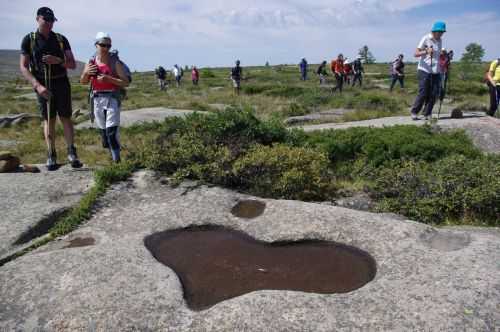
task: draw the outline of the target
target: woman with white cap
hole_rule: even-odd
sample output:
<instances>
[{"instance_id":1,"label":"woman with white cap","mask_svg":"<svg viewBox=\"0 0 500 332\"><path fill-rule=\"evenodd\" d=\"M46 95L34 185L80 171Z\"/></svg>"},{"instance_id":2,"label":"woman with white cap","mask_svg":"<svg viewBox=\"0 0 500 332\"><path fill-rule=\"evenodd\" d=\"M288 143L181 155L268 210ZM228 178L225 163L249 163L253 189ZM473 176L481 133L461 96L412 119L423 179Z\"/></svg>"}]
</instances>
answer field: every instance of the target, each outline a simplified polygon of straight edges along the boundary
<instances>
[{"instance_id":1,"label":"woman with white cap","mask_svg":"<svg viewBox=\"0 0 500 332\"><path fill-rule=\"evenodd\" d=\"M128 86L129 82L124 67L116 55L110 53L112 42L111 38L108 33L98 32L95 41L96 52L95 56L86 64L80 80L82 84L91 83L91 104L97 125L100 129L103 143L103 147L110 149L111 155L114 162L120 162L120 147L119 136L120 114L121 100L120 89Z\"/></svg>"}]
</instances>

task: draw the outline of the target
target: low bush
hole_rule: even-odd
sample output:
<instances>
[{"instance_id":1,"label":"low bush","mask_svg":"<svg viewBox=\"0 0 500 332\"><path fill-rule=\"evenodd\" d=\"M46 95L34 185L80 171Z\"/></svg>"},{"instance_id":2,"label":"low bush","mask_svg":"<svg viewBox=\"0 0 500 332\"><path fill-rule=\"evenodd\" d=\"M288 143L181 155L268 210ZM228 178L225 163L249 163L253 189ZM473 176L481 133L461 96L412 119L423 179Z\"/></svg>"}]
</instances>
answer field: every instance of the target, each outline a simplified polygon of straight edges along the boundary
<instances>
[{"instance_id":1,"label":"low bush","mask_svg":"<svg viewBox=\"0 0 500 332\"><path fill-rule=\"evenodd\" d=\"M463 131L443 132L437 133L429 126L422 127L410 126L396 126L381 128L351 128L344 130L333 130L308 134L305 144L320 148L328 154L330 160L335 163L363 159L365 166L378 167L389 161L403 159L420 160L431 162L452 154L458 154L473 158L480 155L479 150L473 146L472 142Z\"/></svg>"},{"instance_id":2,"label":"low bush","mask_svg":"<svg viewBox=\"0 0 500 332\"><path fill-rule=\"evenodd\" d=\"M387 211L398 213L422 222L438 224L445 223L456 223L485 224L500 226L500 160L499 156L470 159L462 155L454 155L433 163L428 163L421 161L407 161L391 167L384 168L378 172L372 191L379 201L378 210Z\"/></svg>"},{"instance_id":3,"label":"low bush","mask_svg":"<svg viewBox=\"0 0 500 332\"><path fill-rule=\"evenodd\" d=\"M292 147L281 144L272 146L255 145L243 156L234 163L233 170L233 175L239 182L239 186L246 191L259 196L290 199L307 200L324 199L333 195L334 189L332 178L328 166L328 159L326 154L311 149Z\"/></svg>"}]
</instances>

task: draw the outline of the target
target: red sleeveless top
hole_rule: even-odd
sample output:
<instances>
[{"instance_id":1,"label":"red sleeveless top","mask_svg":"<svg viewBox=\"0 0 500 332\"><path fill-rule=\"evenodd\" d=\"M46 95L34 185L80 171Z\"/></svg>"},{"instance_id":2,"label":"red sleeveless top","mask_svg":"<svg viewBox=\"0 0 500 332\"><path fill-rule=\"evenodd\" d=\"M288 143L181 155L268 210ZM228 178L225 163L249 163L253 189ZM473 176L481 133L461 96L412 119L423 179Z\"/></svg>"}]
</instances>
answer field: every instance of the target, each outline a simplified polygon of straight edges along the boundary
<instances>
[{"instance_id":1,"label":"red sleeveless top","mask_svg":"<svg viewBox=\"0 0 500 332\"><path fill-rule=\"evenodd\" d=\"M91 77L91 81L92 89L95 91L117 91L119 87L114 84L107 82L98 82L96 78L97 77ZM98 73L103 74L115 77L111 68L109 65L102 63L98 63L94 59L94 65L95 63L98 67Z\"/></svg>"}]
</instances>

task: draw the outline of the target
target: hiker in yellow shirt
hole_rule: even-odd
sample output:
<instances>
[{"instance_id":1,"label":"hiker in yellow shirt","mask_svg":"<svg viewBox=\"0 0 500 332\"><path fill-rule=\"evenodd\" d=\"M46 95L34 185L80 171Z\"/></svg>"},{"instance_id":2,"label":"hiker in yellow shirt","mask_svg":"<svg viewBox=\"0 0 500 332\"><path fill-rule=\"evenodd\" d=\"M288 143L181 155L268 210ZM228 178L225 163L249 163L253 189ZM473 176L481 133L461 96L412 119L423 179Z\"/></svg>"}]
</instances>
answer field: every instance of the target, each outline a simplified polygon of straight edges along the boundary
<instances>
[{"instance_id":1,"label":"hiker in yellow shirt","mask_svg":"<svg viewBox=\"0 0 500 332\"><path fill-rule=\"evenodd\" d=\"M490 108L487 115L494 116L497 110L499 104L500 98L500 58L491 63L490 68L487 74L487 83L489 88L490 96Z\"/></svg>"}]
</instances>

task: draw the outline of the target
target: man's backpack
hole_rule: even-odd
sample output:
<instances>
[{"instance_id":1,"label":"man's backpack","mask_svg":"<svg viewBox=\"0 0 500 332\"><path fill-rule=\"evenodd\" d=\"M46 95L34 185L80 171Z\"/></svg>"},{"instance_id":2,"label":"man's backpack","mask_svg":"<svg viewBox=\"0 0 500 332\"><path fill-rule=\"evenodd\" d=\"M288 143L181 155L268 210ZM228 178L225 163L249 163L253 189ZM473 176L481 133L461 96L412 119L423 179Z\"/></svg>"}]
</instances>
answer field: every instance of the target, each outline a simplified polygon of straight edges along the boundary
<instances>
[{"instance_id":1,"label":"man's backpack","mask_svg":"<svg viewBox=\"0 0 500 332\"><path fill-rule=\"evenodd\" d=\"M35 58L34 57L34 49L36 41L36 36L38 32L31 32L30 35L30 69L31 71L35 70L39 71L38 65ZM64 49L64 44L62 35L58 33L55 33L60 49L63 55L63 59L65 63L66 61L66 55ZM31 66L34 65L34 68Z\"/></svg>"}]
</instances>

